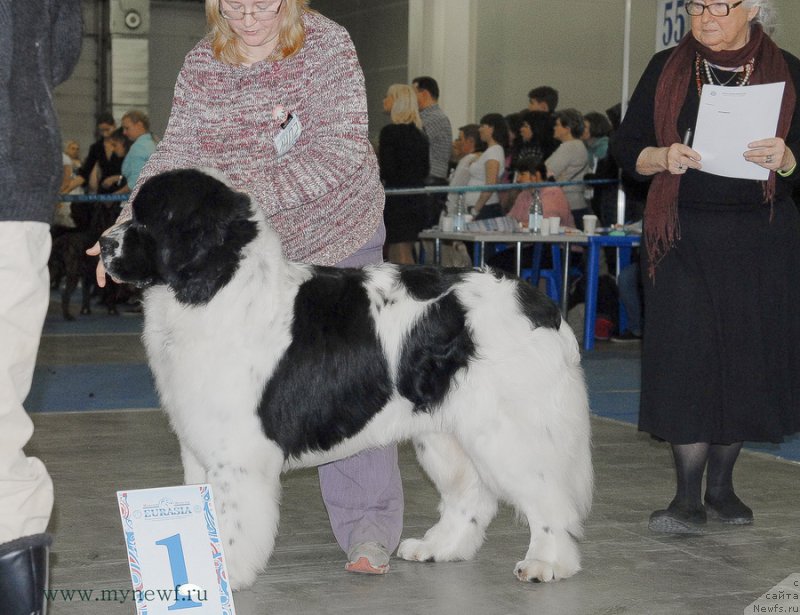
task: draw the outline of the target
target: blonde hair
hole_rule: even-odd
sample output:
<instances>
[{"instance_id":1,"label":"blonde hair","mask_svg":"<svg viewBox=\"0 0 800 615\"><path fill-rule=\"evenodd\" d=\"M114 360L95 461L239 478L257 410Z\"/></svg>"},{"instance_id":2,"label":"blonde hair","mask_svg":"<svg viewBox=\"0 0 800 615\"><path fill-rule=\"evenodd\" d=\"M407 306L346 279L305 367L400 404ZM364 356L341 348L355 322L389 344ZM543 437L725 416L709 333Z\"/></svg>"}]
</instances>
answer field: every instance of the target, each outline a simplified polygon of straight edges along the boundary
<instances>
[{"instance_id":1,"label":"blonde hair","mask_svg":"<svg viewBox=\"0 0 800 615\"><path fill-rule=\"evenodd\" d=\"M400 124L413 123L418 129L422 129L422 122L420 118L416 93L412 86L405 84L393 84L388 88L387 95L392 101L390 116L393 124Z\"/></svg>"},{"instance_id":2,"label":"blonde hair","mask_svg":"<svg viewBox=\"0 0 800 615\"><path fill-rule=\"evenodd\" d=\"M247 62L247 56L241 48L240 41L220 12L220 0L205 0L205 9L210 40L214 57L227 64L242 64ZM309 0L283 0L279 17L281 24L278 36L278 42L274 54L276 59L284 59L294 55L302 48L305 40L305 31L302 19L303 14L311 11L308 7Z\"/></svg>"}]
</instances>

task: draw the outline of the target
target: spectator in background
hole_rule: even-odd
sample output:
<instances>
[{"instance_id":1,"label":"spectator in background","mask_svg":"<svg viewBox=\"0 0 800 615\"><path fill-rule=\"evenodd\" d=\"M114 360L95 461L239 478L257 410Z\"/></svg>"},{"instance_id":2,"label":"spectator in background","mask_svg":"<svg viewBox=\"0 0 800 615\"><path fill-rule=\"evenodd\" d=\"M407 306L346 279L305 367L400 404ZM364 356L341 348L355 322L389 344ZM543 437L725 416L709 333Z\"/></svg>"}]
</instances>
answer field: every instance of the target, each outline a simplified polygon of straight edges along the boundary
<instances>
[{"instance_id":1,"label":"spectator in background","mask_svg":"<svg viewBox=\"0 0 800 615\"><path fill-rule=\"evenodd\" d=\"M82 165L80 158L80 146L78 142L74 140L68 140L65 145L63 153L69 161L69 164L71 168L71 176L75 175ZM64 160L63 155L61 160Z\"/></svg>"},{"instance_id":2,"label":"spectator in background","mask_svg":"<svg viewBox=\"0 0 800 615\"><path fill-rule=\"evenodd\" d=\"M130 110L123 116L121 122L123 133L132 143L122 163L121 173L125 178L127 185L127 190L116 190L116 192L130 192L130 187L135 186L139 176L145 164L156 149L156 145L150 130L149 117L144 113L137 110Z\"/></svg>"},{"instance_id":3,"label":"spectator in background","mask_svg":"<svg viewBox=\"0 0 800 615\"><path fill-rule=\"evenodd\" d=\"M62 155L62 165L63 173L59 193L76 195L83 194L83 179L77 174L81 166L80 155L80 147L77 141L69 140L65 145ZM51 228L51 234L53 239L66 229L75 228L75 222L72 217L72 202L61 201L56 206L55 213Z\"/></svg>"},{"instance_id":4,"label":"spectator in background","mask_svg":"<svg viewBox=\"0 0 800 615\"><path fill-rule=\"evenodd\" d=\"M589 171L587 150L580 138L584 130L583 115L575 109L565 109L555 113L554 137L561 143L556 150L545 162L549 176L560 182L572 182L581 181L585 174ZM582 216L589 213L589 207L585 197L583 184L563 186L578 229L583 229Z\"/></svg>"},{"instance_id":5,"label":"spectator in background","mask_svg":"<svg viewBox=\"0 0 800 615\"><path fill-rule=\"evenodd\" d=\"M53 102L55 86L66 80L79 60L82 36L81 3L77 0L0 0L0 199L0 379L0 587L0 614L23 615L45 613L51 538L46 532L53 505L53 484L44 465L38 458L26 456L24 449L33 434L33 425L23 406L31 385L41 333L50 298L47 264L51 246L49 227L63 174L60 136Z\"/></svg>"},{"instance_id":6,"label":"spectator in background","mask_svg":"<svg viewBox=\"0 0 800 615\"><path fill-rule=\"evenodd\" d=\"M131 146L131 142L125 134L123 128L119 128L110 135L109 140L113 154L123 163ZM119 173L104 178L100 185L104 193L117 193L121 194L130 192L127 182L125 177L120 169ZM114 219L109 222L113 223Z\"/></svg>"},{"instance_id":7,"label":"spectator in background","mask_svg":"<svg viewBox=\"0 0 800 615\"><path fill-rule=\"evenodd\" d=\"M423 126L423 130L429 141L430 153L430 162L429 185L446 185L452 138L452 130L450 120L438 105L439 89L437 82L431 77L424 76L415 78L412 82L417 98L419 112Z\"/></svg>"},{"instance_id":8,"label":"spectator in background","mask_svg":"<svg viewBox=\"0 0 800 615\"><path fill-rule=\"evenodd\" d=\"M532 204L534 190L538 190L542 202L543 218L559 217L562 226L574 227L574 220L569 207L569 203L562 189L557 186L545 186L536 189L532 188L527 188L520 191L508 215L525 228L528 228L530 208ZM538 183L546 181L546 167L541 157L531 157L518 161L516 168L517 183ZM487 260L489 265L511 273L516 273L516 248L501 251ZM523 268L532 262L535 247L529 244L522 249L521 262ZM552 266L552 258L549 250L542 250L542 259L539 267L547 268Z\"/></svg>"},{"instance_id":9,"label":"spectator in background","mask_svg":"<svg viewBox=\"0 0 800 615\"><path fill-rule=\"evenodd\" d=\"M115 120L110 113L101 113L97 118L96 127L99 138L90 146L87 156L77 174L84 180L82 184L89 193L105 193L100 186L104 178L114 175L118 175L121 171L122 159L114 155L109 138L116 128Z\"/></svg>"},{"instance_id":10,"label":"spectator in background","mask_svg":"<svg viewBox=\"0 0 800 615\"><path fill-rule=\"evenodd\" d=\"M487 145L487 149L469 166L470 177L468 182L469 186L491 185L499 182L505 170L505 150L508 146L508 128L504 117L496 113L484 115L480 120L479 131L481 140ZM466 204L473 209L476 220L502 216L503 213L498 193L494 192L470 192L466 194Z\"/></svg>"},{"instance_id":11,"label":"spectator in background","mask_svg":"<svg viewBox=\"0 0 800 615\"><path fill-rule=\"evenodd\" d=\"M598 162L606 157L608 153L609 139L612 129L611 123L605 115L597 112L590 112L584 115L584 130L580 137L587 149L590 171L594 173L597 169Z\"/></svg>"},{"instance_id":12,"label":"spectator in background","mask_svg":"<svg viewBox=\"0 0 800 615\"><path fill-rule=\"evenodd\" d=\"M389 87L383 102L384 111L390 114L392 123L383 127L379 135L378 158L381 178L386 188L421 187L429 173L429 141L423 132L415 92L411 86L404 84L395 84ZM387 195L384 210L384 222L386 229L385 258L395 264L415 264L413 246L421 230L428 227L427 195Z\"/></svg>"},{"instance_id":13,"label":"spectator in background","mask_svg":"<svg viewBox=\"0 0 800 615\"><path fill-rule=\"evenodd\" d=\"M449 183L451 187L468 185L470 175L469 166L476 161L481 152L486 149L486 145L481 141L478 124L468 124L459 128L458 136L453 145L455 155L458 159L457 165L450 178ZM449 214L455 214L459 193L448 193L447 202L447 210Z\"/></svg>"},{"instance_id":14,"label":"spectator in background","mask_svg":"<svg viewBox=\"0 0 800 615\"><path fill-rule=\"evenodd\" d=\"M549 86L540 86L530 90L528 94L529 101L528 110L533 111L543 111L548 113L552 113L558 108L559 94L557 90Z\"/></svg>"},{"instance_id":15,"label":"spectator in background","mask_svg":"<svg viewBox=\"0 0 800 615\"><path fill-rule=\"evenodd\" d=\"M557 149L558 144L553 135L553 127L554 123L552 115L543 111L527 111L521 114L521 122L519 130L520 138L516 144L514 158L516 162L527 158L540 157L545 160Z\"/></svg>"},{"instance_id":16,"label":"spectator in background","mask_svg":"<svg viewBox=\"0 0 800 615\"><path fill-rule=\"evenodd\" d=\"M450 120L438 104L440 92L436 80L428 76L421 76L412 80L412 86L416 92L419 110L423 125L423 130L429 141L429 150L430 172L424 184L430 186L440 186L447 185L451 143L453 137ZM446 203L446 194L433 194L428 199L428 226L438 223L439 216Z\"/></svg>"},{"instance_id":17,"label":"spectator in background","mask_svg":"<svg viewBox=\"0 0 800 615\"><path fill-rule=\"evenodd\" d=\"M553 119L550 113L543 111L526 111L519 114L519 126L516 139L511 143L511 152L509 165L509 174L513 181L513 172L517 167L517 163L527 158L538 157L544 160L552 154L558 146L558 142L553 138ZM505 212L510 210L519 194L518 190L509 190L501 193L501 201Z\"/></svg>"},{"instance_id":18,"label":"spectator in background","mask_svg":"<svg viewBox=\"0 0 800 615\"><path fill-rule=\"evenodd\" d=\"M616 180L619 176L619 169L613 157L609 155L609 143L612 130L612 125L606 115L598 112L589 112L584 117L584 131L581 138L587 148L589 171L584 177L585 180L610 179ZM585 188L585 196L592 210L599 217L601 226L611 226L617 222L618 193L616 185L592 185ZM614 257L614 250L608 250L606 255Z\"/></svg>"},{"instance_id":19,"label":"spectator in background","mask_svg":"<svg viewBox=\"0 0 800 615\"><path fill-rule=\"evenodd\" d=\"M534 190L538 190L542 203L543 217L560 217L561 226L574 227L575 221L569 206L569 202L562 188L557 186L544 186L539 188L529 188L521 190L509 214L524 227L528 227L530 208L532 204ZM541 157L531 157L519 161L516 168L517 172L517 183L540 183L546 181L547 169Z\"/></svg>"}]
</instances>

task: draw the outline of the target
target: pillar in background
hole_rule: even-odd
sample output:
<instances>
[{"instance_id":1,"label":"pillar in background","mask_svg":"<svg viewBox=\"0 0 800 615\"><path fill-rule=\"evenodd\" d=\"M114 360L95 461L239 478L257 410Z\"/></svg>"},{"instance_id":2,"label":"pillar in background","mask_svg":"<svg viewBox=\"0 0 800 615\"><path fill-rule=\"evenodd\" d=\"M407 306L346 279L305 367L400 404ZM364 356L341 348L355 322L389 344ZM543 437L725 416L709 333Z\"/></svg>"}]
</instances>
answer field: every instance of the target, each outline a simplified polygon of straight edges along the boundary
<instances>
[{"instance_id":1,"label":"pillar in background","mask_svg":"<svg viewBox=\"0 0 800 615\"><path fill-rule=\"evenodd\" d=\"M440 88L440 105L450 119L454 133L460 126L478 121L475 115L475 96L476 0L409 0L409 44L408 55L409 83L414 77L426 75L436 79Z\"/></svg>"},{"instance_id":2,"label":"pillar in background","mask_svg":"<svg viewBox=\"0 0 800 615\"><path fill-rule=\"evenodd\" d=\"M109 15L109 70L108 106L118 121L126 111L134 108L149 113L149 53L148 38L150 30L150 0L110 0Z\"/></svg>"}]
</instances>

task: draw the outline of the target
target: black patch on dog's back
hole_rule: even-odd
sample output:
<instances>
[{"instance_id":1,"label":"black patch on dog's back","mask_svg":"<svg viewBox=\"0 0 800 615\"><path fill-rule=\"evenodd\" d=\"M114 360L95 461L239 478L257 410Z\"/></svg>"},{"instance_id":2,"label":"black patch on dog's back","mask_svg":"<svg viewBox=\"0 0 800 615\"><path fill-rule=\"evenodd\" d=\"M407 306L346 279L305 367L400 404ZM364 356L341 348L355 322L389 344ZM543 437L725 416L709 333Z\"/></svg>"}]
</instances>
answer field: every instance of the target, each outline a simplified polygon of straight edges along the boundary
<instances>
[{"instance_id":1,"label":"black patch on dog's back","mask_svg":"<svg viewBox=\"0 0 800 615\"><path fill-rule=\"evenodd\" d=\"M364 286L365 274L359 270L315 268L315 275L301 285L295 300L291 343L266 386L258 410L266 436L279 444L287 457L315 449L327 450L357 433L388 401L393 391L388 366L370 312L370 301Z\"/></svg>"},{"instance_id":2,"label":"black patch on dog's back","mask_svg":"<svg viewBox=\"0 0 800 615\"><path fill-rule=\"evenodd\" d=\"M428 411L440 404L449 391L453 377L457 370L466 366L475 353L475 346L466 324L466 311L454 293L449 293L430 305L426 313L409 332L403 344L398 370L398 389L401 394L415 404L415 411Z\"/></svg>"},{"instance_id":3,"label":"black patch on dog's back","mask_svg":"<svg viewBox=\"0 0 800 615\"><path fill-rule=\"evenodd\" d=\"M525 282L517 280L516 293L517 302L521 311L530 321L535 328L542 327L550 328L558 330L561 322L561 314L555 303L548 297L538 289Z\"/></svg>"},{"instance_id":4,"label":"black patch on dog's back","mask_svg":"<svg viewBox=\"0 0 800 615\"><path fill-rule=\"evenodd\" d=\"M430 300L445 294L457 283L461 281L469 270L453 268L445 268L429 266L401 266L400 271L400 280L407 290L408 294L418 300Z\"/></svg>"}]
</instances>

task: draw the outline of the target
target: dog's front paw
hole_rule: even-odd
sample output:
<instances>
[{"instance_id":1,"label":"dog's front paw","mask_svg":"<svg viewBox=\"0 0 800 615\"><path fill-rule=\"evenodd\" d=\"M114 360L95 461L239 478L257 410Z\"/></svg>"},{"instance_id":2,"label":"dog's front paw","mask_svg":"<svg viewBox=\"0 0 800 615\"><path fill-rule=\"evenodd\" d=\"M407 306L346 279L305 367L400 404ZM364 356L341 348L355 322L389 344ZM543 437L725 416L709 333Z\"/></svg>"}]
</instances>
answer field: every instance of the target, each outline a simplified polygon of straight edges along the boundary
<instances>
[{"instance_id":1,"label":"dog's front paw","mask_svg":"<svg viewBox=\"0 0 800 615\"><path fill-rule=\"evenodd\" d=\"M533 582L550 582L571 577L578 572L579 568L569 568L561 565L555 562L548 562L532 559L526 559L517 563L514 573L517 578L522 581Z\"/></svg>"},{"instance_id":2,"label":"dog's front paw","mask_svg":"<svg viewBox=\"0 0 800 615\"><path fill-rule=\"evenodd\" d=\"M472 549L468 554L459 549L459 544L437 538L431 538L429 531L425 539L407 539L401 542L397 552L398 557L410 561L431 562L460 561L471 558L474 553Z\"/></svg>"},{"instance_id":3,"label":"dog's front paw","mask_svg":"<svg viewBox=\"0 0 800 615\"><path fill-rule=\"evenodd\" d=\"M427 541L419 539L404 539L400 544L397 550L397 556L402 559L410 561L432 562L436 560L431 544Z\"/></svg>"}]
</instances>

